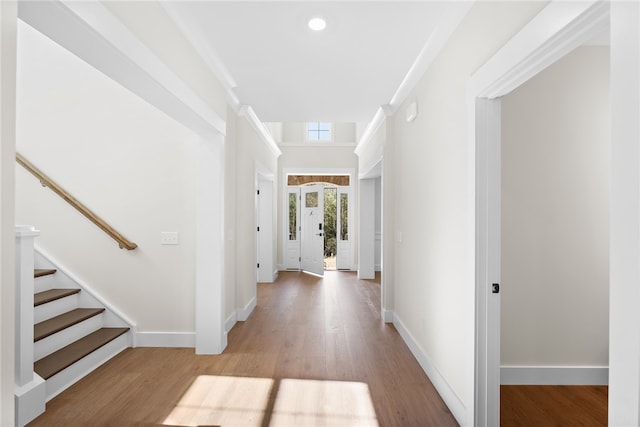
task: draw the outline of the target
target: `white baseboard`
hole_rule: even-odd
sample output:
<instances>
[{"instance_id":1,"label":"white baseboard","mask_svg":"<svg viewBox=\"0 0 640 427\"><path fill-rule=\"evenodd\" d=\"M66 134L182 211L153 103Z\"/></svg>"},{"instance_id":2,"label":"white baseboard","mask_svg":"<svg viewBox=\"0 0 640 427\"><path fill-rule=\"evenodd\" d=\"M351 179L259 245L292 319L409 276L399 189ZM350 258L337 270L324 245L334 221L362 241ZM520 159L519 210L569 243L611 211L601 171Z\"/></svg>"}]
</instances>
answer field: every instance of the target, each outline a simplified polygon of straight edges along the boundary
<instances>
[{"instance_id":1,"label":"white baseboard","mask_svg":"<svg viewBox=\"0 0 640 427\"><path fill-rule=\"evenodd\" d=\"M137 332L136 341L136 347L160 347L183 348L195 348L195 332Z\"/></svg>"},{"instance_id":2,"label":"white baseboard","mask_svg":"<svg viewBox=\"0 0 640 427\"><path fill-rule=\"evenodd\" d=\"M394 318L393 323L396 328L414 356L455 418L460 425L465 425L467 416L465 406L445 379L431 361L396 313L394 313Z\"/></svg>"},{"instance_id":3,"label":"white baseboard","mask_svg":"<svg viewBox=\"0 0 640 427\"><path fill-rule=\"evenodd\" d=\"M225 333L227 335L236 323L237 321L237 316L235 310L225 321L224 327Z\"/></svg>"},{"instance_id":4,"label":"white baseboard","mask_svg":"<svg viewBox=\"0 0 640 427\"><path fill-rule=\"evenodd\" d=\"M506 385L608 385L608 366L501 366L500 374L501 384Z\"/></svg>"},{"instance_id":5,"label":"white baseboard","mask_svg":"<svg viewBox=\"0 0 640 427\"><path fill-rule=\"evenodd\" d=\"M374 267L374 271L376 272L380 272L382 271L382 267L381 264L375 264Z\"/></svg>"},{"instance_id":6,"label":"white baseboard","mask_svg":"<svg viewBox=\"0 0 640 427\"><path fill-rule=\"evenodd\" d=\"M249 302L241 311L237 313L237 320L240 321L246 321L257 305L257 299L255 295Z\"/></svg>"},{"instance_id":7,"label":"white baseboard","mask_svg":"<svg viewBox=\"0 0 640 427\"><path fill-rule=\"evenodd\" d=\"M394 312L390 310L382 309L382 318L384 323L393 323L394 321Z\"/></svg>"}]
</instances>

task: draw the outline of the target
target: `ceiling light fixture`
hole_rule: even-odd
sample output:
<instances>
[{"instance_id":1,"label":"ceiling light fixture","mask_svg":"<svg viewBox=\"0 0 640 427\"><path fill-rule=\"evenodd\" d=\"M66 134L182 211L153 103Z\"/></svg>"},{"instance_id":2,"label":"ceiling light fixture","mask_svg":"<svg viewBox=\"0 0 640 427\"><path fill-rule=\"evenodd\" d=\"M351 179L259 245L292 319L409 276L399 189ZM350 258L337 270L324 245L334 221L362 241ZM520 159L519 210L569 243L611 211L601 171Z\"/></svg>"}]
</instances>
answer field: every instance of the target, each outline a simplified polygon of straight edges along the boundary
<instances>
[{"instance_id":1,"label":"ceiling light fixture","mask_svg":"<svg viewBox=\"0 0 640 427\"><path fill-rule=\"evenodd\" d=\"M320 17L314 17L308 21L308 26L311 30L319 32L325 29L327 24L325 20L326 19L324 19Z\"/></svg>"}]
</instances>

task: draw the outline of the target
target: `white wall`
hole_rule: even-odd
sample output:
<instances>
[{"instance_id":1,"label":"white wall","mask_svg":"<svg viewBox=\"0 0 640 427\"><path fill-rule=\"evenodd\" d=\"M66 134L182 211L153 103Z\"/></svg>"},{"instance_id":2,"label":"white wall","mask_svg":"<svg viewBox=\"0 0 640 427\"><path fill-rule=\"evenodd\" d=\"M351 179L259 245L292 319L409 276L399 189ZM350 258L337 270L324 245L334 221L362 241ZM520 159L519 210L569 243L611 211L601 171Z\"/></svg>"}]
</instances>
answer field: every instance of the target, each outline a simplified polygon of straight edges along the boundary
<instances>
[{"instance_id":1,"label":"white wall","mask_svg":"<svg viewBox=\"0 0 640 427\"><path fill-rule=\"evenodd\" d=\"M16 42L17 2L0 2L0 49L2 56L0 63L0 266L0 425L7 426L13 425L15 421L15 397L15 316L15 223L14 219L15 167L15 110Z\"/></svg>"},{"instance_id":2,"label":"white wall","mask_svg":"<svg viewBox=\"0 0 640 427\"><path fill-rule=\"evenodd\" d=\"M258 172L264 175L272 175L274 182L274 187L278 185L276 174L277 168L277 159L245 117L239 117L236 122L237 148L236 155L237 169L235 198L236 196L236 281L235 304L238 320L245 320L255 304L257 295L256 284L256 197ZM276 228L275 204L274 200L273 227ZM272 253L275 254L275 241Z\"/></svg>"},{"instance_id":3,"label":"white wall","mask_svg":"<svg viewBox=\"0 0 640 427\"><path fill-rule=\"evenodd\" d=\"M559 61L502 99L502 151L501 364L529 366L607 366L608 362L610 125L609 82L609 49L605 47L582 47Z\"/></svg>"},{"instance_id":4,"label":"white wall","mask_svg":"<svg viewBox=\"0 0 640 427\"><path fill-rule=\"evenodd\" d=\"M202 59L175 24L159 2L145 1L106 1L100 3L112 13L178 76L224 120L226 116L227 108L225 90Z\"/></svg>"},{"instance_id":5,"label":"white wall","mask_svg":"<svg viewBox=\"0 0 640 427\"><path fill-rule=\"evenodd\" d=\"M423 367L431 373L432 380L460 423L466 423L473 408L473 372L468 360L474 351L473 333L474 329L473 302L469 295L475 285L467 280L474 275L469 273L470 240L467 218L472 207L468 205L468 165L467 124L465 90L468 77L524 25L546 5L542 2L481 2L474 5L407 100L418 102L419 115L412 123L404 122L404 104L391 119L392 135L383 134L387 145L371 144L361 152L361 168L375 164L378 151L382 156L392 144L393 150L384 156L384 162L393 161L393 166L387 165L393 172L393 196L396 240L386 237L384 245L393 245L393 305L396 324L412 347Z\"/></svg>"},{"instance_id":6,"label":"white wall","mask_svg":"<svg viewBox=\"0 0 640 427\"><path fill-rule=\"evenodd\" d=\"M194 332L195 193L196 135L23 23L19 28L18 63L17 150L125 236L140 246L134 251L121 250L110 238L21 168L17 169L16 222L34 225L42 231L37 243L136 323L140 332ZM176 246L160 246L160 231L178 231L180 244Z\"/></svg>"}]
</instances>

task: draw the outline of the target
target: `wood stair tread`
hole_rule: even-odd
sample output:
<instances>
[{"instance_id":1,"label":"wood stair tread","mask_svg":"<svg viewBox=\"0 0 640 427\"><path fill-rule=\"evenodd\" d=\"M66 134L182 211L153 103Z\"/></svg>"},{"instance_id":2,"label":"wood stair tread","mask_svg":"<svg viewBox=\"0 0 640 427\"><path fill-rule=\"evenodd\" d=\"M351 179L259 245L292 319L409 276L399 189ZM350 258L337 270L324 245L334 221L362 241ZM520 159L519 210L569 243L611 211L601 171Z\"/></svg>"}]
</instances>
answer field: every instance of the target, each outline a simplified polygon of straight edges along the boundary
<instances>
[{"instance_id":1,"label":"wood stair tread","mask_svg":"<svg viewBox=\"0 0 640 427\"><path fill-rule=\"evenodd\" d=\"M34 307L66 297L80 292L80 289L53 289L45 291L34 294Z\"/></svg>"},{"instance_id":2,"label":"wood stair tread","mask_svg":"<svg viewBox=\"0 0 640 427\"><path fill-rule=\"evenodd\" d=\"M34 272L34 278L42 277L45 276L55 274L57 270L55 269L35 269Z\"/></svg>"},{"instance_id":3,"label":"wood stair tread","mask_svg":"<svg viewBox=\"0 0 640 427\"><path fill-rule=\"evenodd\" d=\"M41 359L34 363L34 371L45 380L55 375L96 350L129 331L129 327L121 328L102 328L80 339L57 351Z\"/></svg>"},{"instance_id":4,"label":"wood stair tread","mask_svg":"<svg viewBox=\"0 0 640 427\"><path fill-rule=\"evenodd\" d=\"M99 314L106 310L103 308L77 308L34 325L34 342L38 341L51 335L83 321Z\"/></svg>"}]
</instances>

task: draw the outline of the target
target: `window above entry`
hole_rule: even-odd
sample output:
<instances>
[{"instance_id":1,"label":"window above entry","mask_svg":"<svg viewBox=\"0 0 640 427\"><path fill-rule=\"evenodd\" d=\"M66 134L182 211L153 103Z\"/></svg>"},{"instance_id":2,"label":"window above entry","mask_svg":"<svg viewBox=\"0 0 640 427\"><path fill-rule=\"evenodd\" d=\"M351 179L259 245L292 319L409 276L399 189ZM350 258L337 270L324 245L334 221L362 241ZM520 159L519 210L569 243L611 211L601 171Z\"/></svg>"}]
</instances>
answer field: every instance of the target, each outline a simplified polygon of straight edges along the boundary
<instances>
[{"instance_id":1,"label":"window above entry","mask_svg":"<svg viewBox=\"0 0 640 427\"><path fill-rule=\"evenodd\" d=\"M323 122L307 122L307 142L328 142L332 141L331 123Z\"/></svg>"}]
</instances>

